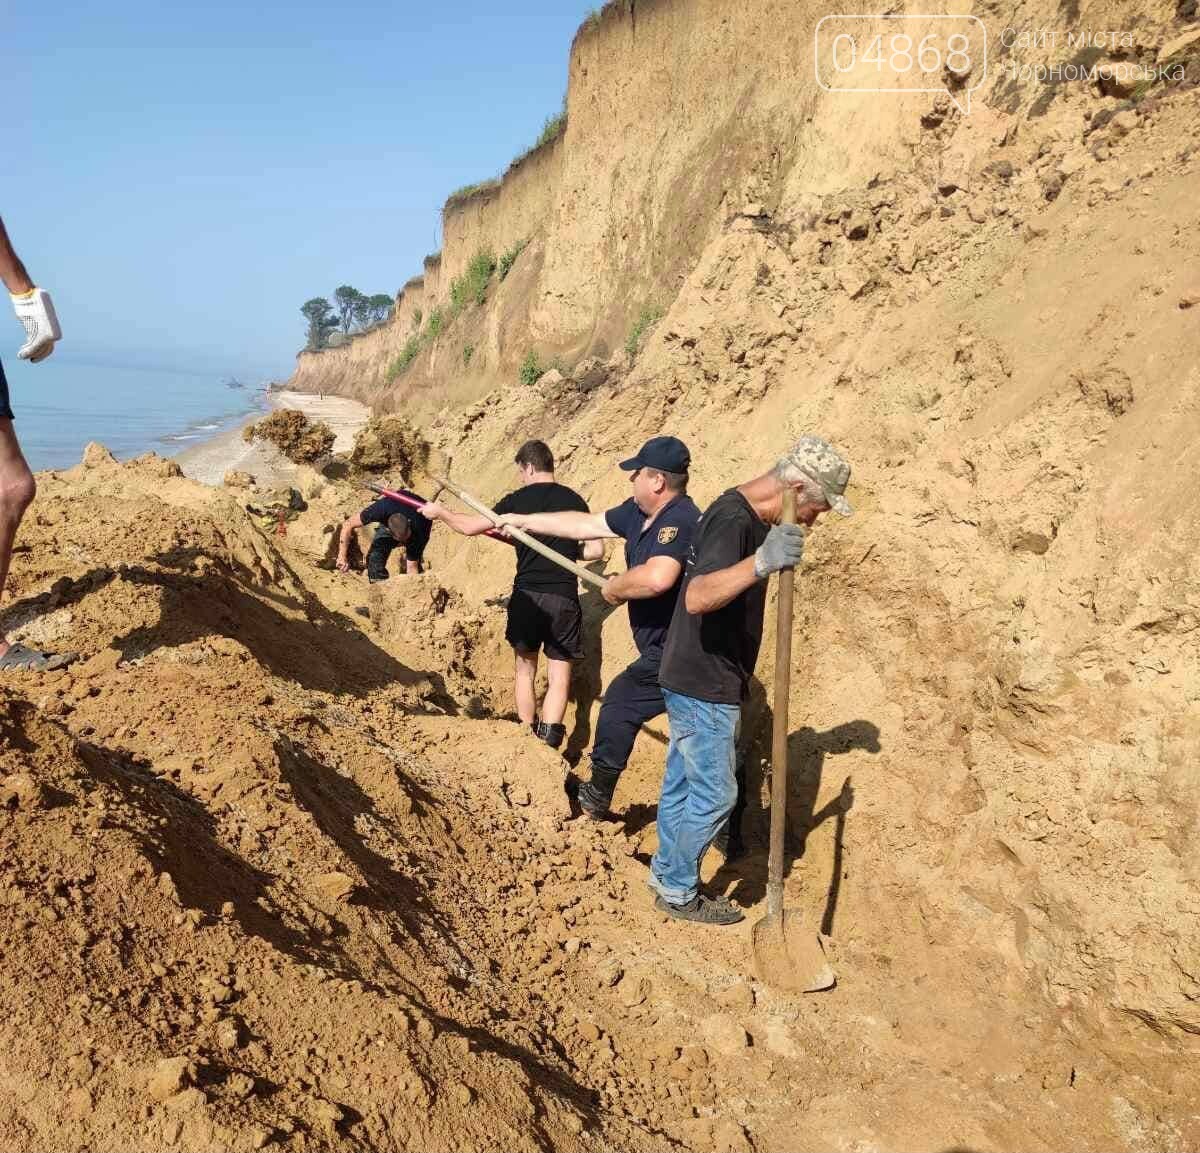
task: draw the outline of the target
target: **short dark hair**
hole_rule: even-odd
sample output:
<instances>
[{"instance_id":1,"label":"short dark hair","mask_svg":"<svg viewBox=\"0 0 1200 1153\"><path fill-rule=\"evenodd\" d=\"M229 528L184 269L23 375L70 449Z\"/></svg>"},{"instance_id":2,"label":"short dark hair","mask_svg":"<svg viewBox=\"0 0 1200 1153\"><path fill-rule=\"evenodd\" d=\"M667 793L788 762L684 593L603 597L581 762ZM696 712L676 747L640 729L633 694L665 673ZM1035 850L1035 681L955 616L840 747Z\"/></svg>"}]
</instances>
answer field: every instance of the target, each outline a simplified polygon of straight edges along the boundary
<instances>
[{"instance_id":1,"label":"short dark hair","mask_svg":"<svg viewBox=\"0 0 1200 1153\"><path fill-rule=\"evenodd\" d=\"M643 466L643 471L654 472L663 477L665 486L672 493L686 493L690 475L686 472L672 472Z\"/></svg>"},{"instance_id":2,"label":"short dark hair","mask_svg":"<svg viewBox=\"0 0 1200 1153\"><path fill-rule=\"evenodd\" d=\"M409 519L404 513L395 513L387 518L386 526L393 537L398 543L403 543L409 539L412 527Z\"/></svg>"},{"instance_id":3,"label":"short dark hair","mask_svg":"<svg viewBox=\"0 0 1200 1153\"><path fill-rule=\"evenodd\" d=\"M530 466L539 472L553 472L555 464L552 451L545 442L537 439L530 439L521 445L515 457L515 463L519 466Z\"/></svg>"}]
</instances>

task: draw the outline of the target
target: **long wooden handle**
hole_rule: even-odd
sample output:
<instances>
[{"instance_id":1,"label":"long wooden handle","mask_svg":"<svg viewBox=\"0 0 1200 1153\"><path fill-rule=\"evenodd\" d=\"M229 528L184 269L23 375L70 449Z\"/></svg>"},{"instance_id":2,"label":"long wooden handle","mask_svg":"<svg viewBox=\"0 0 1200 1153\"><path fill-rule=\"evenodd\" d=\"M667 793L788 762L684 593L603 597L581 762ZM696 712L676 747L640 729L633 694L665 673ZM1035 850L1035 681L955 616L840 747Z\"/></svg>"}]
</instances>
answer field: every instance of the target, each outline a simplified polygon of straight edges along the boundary
<instances>
[{"instance_id":1,"label":"long wooden handle","mask_svg":"<svg viewBox=\"0 0 1200 1153\"><path fill-rule=\"evenodd\" d=\"M559 566L599 588L603 588L607 582L606 578L566 558L525 531L510 525L504 526L504 531ZM463 503L491 521L497 527L501 526L501 519L493 510L447 479L433 474L433 479L442 485L460 499Z\"/></svg>"},{"instance_id":2,"label":"long wooden handle","mask_svg":"<svg viewBox=\"0 0 1200 1153\"><path fill-rule=\"evenodd\" d=\"M788 757L789 705L795 574L791 566L779 571L778 590L776 650L773 713L771 811L767 894L769 919L782 916L783 896L783 865L788 787ZM783 494L782 524L796 524L795 491L787 487Z\"/></svg>"}]
</instances>

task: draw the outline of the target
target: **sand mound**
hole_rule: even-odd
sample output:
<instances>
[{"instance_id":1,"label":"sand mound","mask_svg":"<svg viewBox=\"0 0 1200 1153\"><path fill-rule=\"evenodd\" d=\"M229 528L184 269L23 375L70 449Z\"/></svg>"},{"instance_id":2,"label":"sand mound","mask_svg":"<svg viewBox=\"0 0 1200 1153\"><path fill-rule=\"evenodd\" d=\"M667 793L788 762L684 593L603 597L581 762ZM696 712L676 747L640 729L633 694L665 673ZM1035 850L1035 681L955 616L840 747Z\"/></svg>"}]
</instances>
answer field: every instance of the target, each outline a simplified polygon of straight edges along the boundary
<instances>
[{"instance_id":1,"label":"sand mound","mask_svg":"<svg viewBox=\"0 0 1200 1153\"><path fill-rule=\"evenodd\" d=\"M420 788L396 769L396 814L382 814L344 775L346 755L320 754L307 738L310 722L257 735L234 710L203 713L238 735L233 752L215 743L151 757L131 750L144 741L76 738L21 697L1 691L0 755L4 761L0 897L5 907L5 1108L0 1118L0 1142L7 1148L257 1148L276 1142L303 1149L348 1140L371 1149L537 1147L567 1142L580 1126L561 1077L518 1044L481 1032L490 1010L459 995L452 983L471 969L445 915L431 904L427 873L451 865L455 849ZM198 687L193 676L166 675L150 680L169 718ZM120 686L94 669L75 683L104 695Z\"/></svg>"}]
</instances>

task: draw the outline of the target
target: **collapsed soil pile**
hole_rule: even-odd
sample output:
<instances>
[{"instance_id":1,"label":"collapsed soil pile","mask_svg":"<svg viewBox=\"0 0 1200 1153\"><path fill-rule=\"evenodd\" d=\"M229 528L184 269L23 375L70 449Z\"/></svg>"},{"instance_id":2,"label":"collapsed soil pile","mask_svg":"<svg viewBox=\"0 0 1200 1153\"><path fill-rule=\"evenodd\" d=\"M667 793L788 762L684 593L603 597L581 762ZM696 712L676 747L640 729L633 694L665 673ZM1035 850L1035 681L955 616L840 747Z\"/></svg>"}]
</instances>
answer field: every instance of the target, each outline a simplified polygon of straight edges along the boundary
<instances>
[{"instance_id":1,"label":"collapsed soil pile","mask_svg":"<svg viewBox=\"0 0 1200 1153\"><path fill-rule=\"evenodd\" d=\"M848 937L831 942L851 991L823 1002L784 997L748 978L746 933L723 936L663 920L642 892L653 812L637 803L620 822L598 825L568 819L560 760L505 717L507 656L498 608L473 607L434 573L370 588L319 569L285 537L267 536L226 493L199 488L153 457L124 467L95 452L90 465L44 481L14 574L13 632L32 642L79 647L82 662L58 673L16 675L4 690L0 725L3 951L12 960L0 996L6 1017L0 1144L60 1149L593 1148L740 1150L830 1146L832 1134L874 1132L881 1145L917 1144L933 1130L969 1146L1105 1145L1124 1140L1139 1108L1114 1121L1074 1105L1083 1078L1145 1100L1119 1064L1063 1035L1055 1013L1009 1002L1006 991L939 991L935 1009L922 981ZM1157 1072L1155 1138L1174 1139L1169 1078ZM861 744L849 733L813 735L819 756ZM1050 1137L1030 1121L1051 1097L1060 1111ZM951 1012L988 1026L972 1039L947 1029ZM986 1051L988 1075L976 1078L949 1072Z\"/></svg>"},{"instance_id":2,"label":"collapsed soil pile","mask_svg":"<svg viewBox=\"0 0 1200 1153\"><path fill-rule=\"evenodd\" d=\"M150 457L123 467L98 448L72 474L46 477L14 568L14 601L5 621L25 641L78 647L82 660L63 672L15 676L4 690L0 731L3 951L12 961L0 995L7 1017L0 1145L59 1149L452 1148L751 1148L751 1135L723 1100L761 1101L760 1143L784 1141L792 1080L802 1067L796 1008L753 989L727 955L714 964L638 900L640 833L568 822L560 761L510 721L491 719L499 694L481 687L507 664L495 620L468 613L436 579L400 581L370 591L317 569L284 538L267 535L227 493L186 482L173 464ZM679 972L664 963L680 948L686 961Z\"/></svg>"},{"instance_id":3,"label":"collapsed soil pile","mask_svg":"<svg viewBox=\"0 0 1200 1153\"><path fill-rule=\"evenodd\" d=\"M502 672L494 621L468 612L432 577L371 589L318 570L284 538L267 536L229 495L184 481L173 464L150 457L121 467L99 448L72 473L46 477L14 568L14 599L5 624L30 643L77 646L81 662L57 673L15 675L0 692L0 818L5 1030L0 1145L53 1149L480 1148L746 1149L786 1145L794 1136L794 1085L815 1083L807 1054L821 1021L745 980L740 942L714 956L640 900L644 831L568 821L560 760L497 711L481 685ZM852 1066L831 1055L822 1085L841 1084Z\"/></svg>"},{"instance_id":4,"label":"collapsed soil pile","mask_svg":"<svg viewBox=\"0 0 1200 1153\"><path fill-rule=\"evenodd\" d=\"M429 466L430 447L419 431L405 417L390 415L373 418L357 435L348 461L353 468L364 473L388 475L409 484L415 483L415 478Z\"/></svg>"},{"instance_id":5,"label":"collapsed soil pile","mask_svg":"<svg viewBox=\"0 0 1200 1153\"><path fill-rule=\"evenodd\" d=\"M2 823L6 1032L0 1142L6 1148L257 1148L275 1142L323 1149L342 1138L377 1148L573 1145L594 1108L567 1076L519 984L512 1002L483 958L495 951L473 928L487 917L452 881L478 844L459 800L430 793L406 768L410 757L389 733L408 713L441 712L452 704L433 680L407 669L317 602L236 506L171 475L172 466L150 462L124 469L104 463L69 482L44 483L27 551L17 558L15 615L35 614L38 637L70 633L84 659L58 676L22 678L4 693L0 751L4 771ZM31 577L46 586L47 593L22 597Z\"/></svg>"},{"instance_id":6,"label":"collapsed soil pile","mask_svg":"<svg viewBox=\"0 0 1200 1153\"><path fill-rule=\"evenodd\" d=\"M242 436L249 445L258 440L264 440L273 445L290 461L297 464L313 463L327 456L332 450L336 437L334 432L323 422L312 422L305 413L292 409L277 409L261 420L246 427Z\"/></svg>"}]
</instances>

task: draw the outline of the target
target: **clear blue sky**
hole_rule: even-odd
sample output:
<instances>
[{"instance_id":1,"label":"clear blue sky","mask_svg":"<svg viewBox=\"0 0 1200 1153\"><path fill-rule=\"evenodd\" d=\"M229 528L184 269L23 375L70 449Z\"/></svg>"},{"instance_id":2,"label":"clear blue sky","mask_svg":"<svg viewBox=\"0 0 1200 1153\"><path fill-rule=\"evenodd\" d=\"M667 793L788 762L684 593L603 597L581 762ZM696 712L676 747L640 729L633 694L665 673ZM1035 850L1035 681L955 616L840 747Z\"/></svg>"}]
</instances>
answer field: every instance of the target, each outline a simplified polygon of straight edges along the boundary
<instances>
[{"instance_id":1,"label":"clear blue sky","mask_svg":"<svg viewBox=\"0 0 1200 1153\"><path fill-rule=\"evenodd\" d=\"M0 55L6 91L4 186L0 212L33 277L54 294L65 333L59 354L119 361L186 363L237 373L284 375L304 337L301 303L347 282L366 292L394 293L440 243L440 206L453 188L495 175L537 138L546 117L559 109L566 84L568 47L575 30L598 0L523 0L518 4L465 0L445 9L418 3L231 3L226 0L128 0L104 5L70 0L52 7L6 3Z\"/></svg>"}]
</instances>

